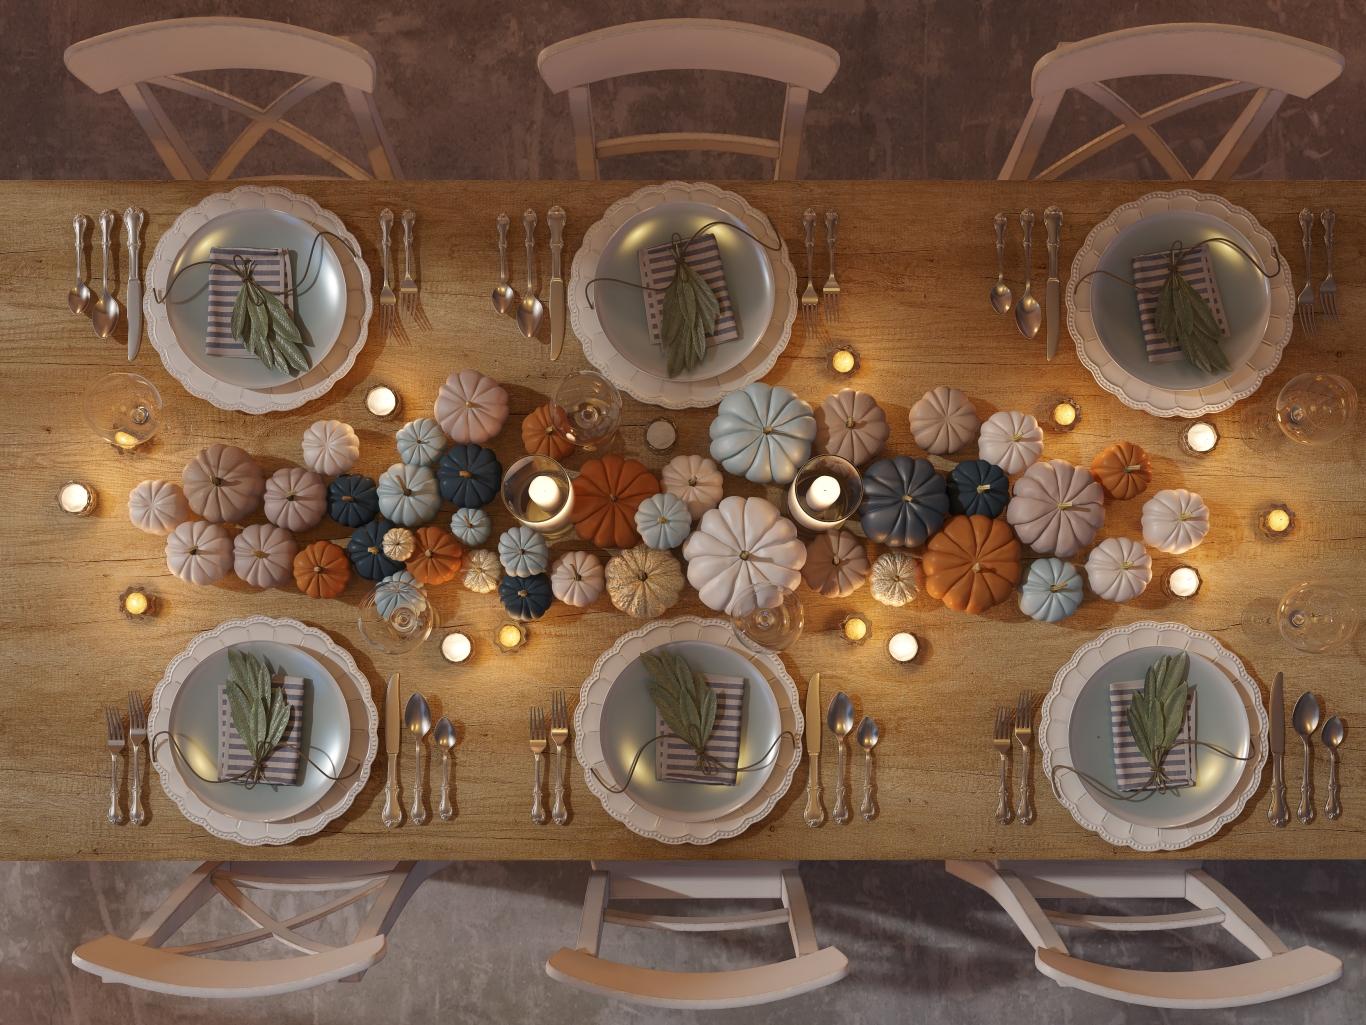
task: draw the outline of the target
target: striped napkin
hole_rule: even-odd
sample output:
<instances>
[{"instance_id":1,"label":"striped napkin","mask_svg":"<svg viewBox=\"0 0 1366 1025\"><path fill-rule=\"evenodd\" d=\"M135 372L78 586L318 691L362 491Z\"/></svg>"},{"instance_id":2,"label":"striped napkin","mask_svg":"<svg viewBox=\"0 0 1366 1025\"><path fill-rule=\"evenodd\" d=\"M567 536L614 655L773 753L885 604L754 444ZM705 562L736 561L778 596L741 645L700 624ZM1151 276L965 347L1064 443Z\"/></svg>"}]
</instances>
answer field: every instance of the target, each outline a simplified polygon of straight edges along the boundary
<instances>
[{"instance_id":1,"label":"striped napkin","mask_svg":"<svg viewBox=\"0 0 1366 1025\"><path fill-rule=\"evenodd\" d=\"M279 785L296 785L303 759L301 752L302 722L305 682L302 677L284 676L281 684L290 709L290 719L281 743L265 760L262 782ZM251 768L252 761L233 724L227 693L227 682L219 684L218 774L220 780L240 776Z\"/></svg>"},{"instance_id":2,"label":"striped napkin","mask_svg":"<svg viewBox=\"0 0 1366 1025\"><path fill-rule=\"evenodd\" d=\"M1185 251L1178 264L1179 273L1207 303L1223 337L1229 337L1230 332L1207 245L1199 245ZM1159 291L1137 292L1138 307L1148 362L1153 363L1173 362L1185 358L1182 350L1163 335L1155 325ZM1167 251L1135 256L1132 261L1134 284L1139 289L1157 289L1167 280L1170 258Z\"/></svg>"},{"instance_id":3,"label":"striped napkin","mask_svg":"<svg viewBox=\"0 0 1366 1025\"><path fill-rule=\"evenodd\" d=\"M216 262L211 265L209 274L206 349L207 355L241 358L255 358L231 332L231 314L242 285L240 275ZM260 287L281 297L287 309L293 311L292 270L289 250L245 247L212 247L209 258L231 265L234 257L251 260L253 279Z\"/></svg>"},{"instance_id":4,"label":"striped napkin","mask_svg":"<svg viewBox=\"0 0 1366 1025\"><path fill-rule=\"evenodd\" d=\"M713 234L700 236L687 250L685 260L712 290L718 300L719 310L714 334L707 336L708 347L738 340L740 335L737 317L730 298L719 246ZM647 289L644 293L649 334L656 345L662 345L663 291L674 278L675 256L672 242L664 242L641 250L639 254L641 280Z\"/></svg>"},{"instance_id":5,"label":"striped napkin","mask_svg":"<svg viewBox=\"0 0 1366 1025\"><path fill-rule=\"evenodd\" d=\"M656 733L665 736L655 745L656 779L663 781L685 782L718 785L732 785L736 784L746 680L742 678L707 674L704 678L717 695L717 710L713 730L704 752L719 762L722 769L710 774L697 768L696 754L690 746L672 733L656 712Z\"/></svg>"},{"instance_id":6,"label":"striped napkin","mask_svg":"<svg viewBox=\"0 0 1366 1025\"><path fill-rule=\"evenodd\" d=\"M1118 791L1130 792L1140 790L1150 780L1152 769L1139 751L1128 726L1127 711L1134 695L1144 687L1144 680L1113 682L1110 687L1111 730ZM1195 718L1195 689L1191 688L1185 724L1178 738L1164 760L1163 766L1172 787L1193 786L1196 777Z\"/></svg>"}]
</instances>

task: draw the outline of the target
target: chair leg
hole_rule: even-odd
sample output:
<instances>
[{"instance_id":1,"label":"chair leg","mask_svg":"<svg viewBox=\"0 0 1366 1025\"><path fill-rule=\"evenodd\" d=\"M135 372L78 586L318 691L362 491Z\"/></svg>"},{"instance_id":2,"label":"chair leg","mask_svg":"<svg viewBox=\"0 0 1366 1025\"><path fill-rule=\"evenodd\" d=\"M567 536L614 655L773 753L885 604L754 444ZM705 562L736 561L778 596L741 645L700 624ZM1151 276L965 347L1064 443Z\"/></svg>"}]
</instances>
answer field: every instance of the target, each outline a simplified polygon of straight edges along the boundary
<instances>
[{"instance_id":1,"label":"chair leg","mask_svg":"<svg viewBox=\"0 0 1366 1025\"><path fill-rule=\"evenodd\" d=\"M607 871L595 869L591 874L586 888L576 948L596 956L600 948L604 915L610 896L610 876Z\"/></svg>"},{"instance_id":2,"label":"chair leg","mask_svg":"<svg viewBox=\"0 0 1366 1025\"><path fill-rule=\"evenodd\" d=\"M450 862L430 861L400 863L392 870L382 889L376 895L367 915L352 942L358 942L379 935L387 936L409 900L429 877L445 868ZM365 971L339 980L345 982L358 982L364 977Z\"/></svg>"},{"instance_id":3,"label":"chair leg","mask_svg":"<svg viewBox=\"0 0 1366 1025\"><path fill-rule=\"evenodd\" d=\"M795 954L799 956L815 953L818 949L809 905L801 878L796 868L782 871L781 880L784 907L788 910L788 926Z\"/></svg>"},{"instance_id":4,"label":"chair leg","mask_svg":"<svg viewBox=\"0 0 1366 1025\"><path fill-rule=\"evenodd\" d=\"M1187 891L1186 898L1198 908L1216 908L1224 912L1223 927L1258 958L1263 959L1289 951L1287 945L1237 897L1201 869L1187 871L1186 877Z\"/></svg>"}]
</instances>

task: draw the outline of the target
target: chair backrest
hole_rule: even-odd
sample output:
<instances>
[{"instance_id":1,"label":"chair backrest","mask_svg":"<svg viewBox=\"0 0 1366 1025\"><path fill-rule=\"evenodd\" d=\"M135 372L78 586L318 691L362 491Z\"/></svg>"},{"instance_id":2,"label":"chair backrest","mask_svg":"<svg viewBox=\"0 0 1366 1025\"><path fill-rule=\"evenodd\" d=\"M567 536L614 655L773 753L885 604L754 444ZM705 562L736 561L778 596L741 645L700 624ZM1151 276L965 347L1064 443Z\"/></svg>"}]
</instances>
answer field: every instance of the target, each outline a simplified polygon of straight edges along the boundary
<instances>
[{"instance_id":1,"label":"chair backrest","mask_svg":"<svg viewBox=\"0 0 1366 1025\"><path fill-rule=\"evenodd\" d=\"M1032 103L999 176L999 180L1054 179L1125 138L1136 137L1173 180L1230 178L1288 95L1306 99L1336 79L1344 67L1344 56L1327 47L1271 31L1218 24L1191 23L1146 26L1117 31L1059 46L1036 63L1031 80ZM1193 176L1154 127L1164 120L1222 98L1252 92L1252 97ZM1076 90L1109 111L1121 123L1037 172L1033 170L1062 98L1068 90ZM1126 77L1180 75L1214 78L1217 82L1141 113L1106 83Z\"/></svg>"},{"instance_id":2,"label":"chair backrest","mask_svg":"<svg viewBox=\"0 0 1366 1025\"><path fill-rule=\"evenodd\" d=\"M567 92L575 134L576 161L580 179L597 180L600 157L680 150L705 150L739 153L775 160L774 179L788 179L796 176L803 122L810 92L822 93L839 70L839 52L818 42L772 28L724 20L684 18L636 22L603 29L558 42L541 51L537 68L553 93ZM622 76L669 70L698 70L746 74L784 83L786 92L778 139L722 133L674 132L626 136L597 140L593 131L590 88L593 83Z\"/></svg>"},{"instance_id":3,"label":"chair backrest","mask_svg":"<svg viewBox=\"0 0 1366 1025\"><path fill-rule=\"evenodd\" d=\"M198 17L155 22L120 29L73 44L65 51L64 60L71 73L99 94L117 90L124 98L172 176L179 179L226 180L266 132L276 131L356 180L400 178L398 165L374 101L376 67L370 54L356 44L309 29L257 19L226 17ZM204 169L150 87L162 87L208 101L250 119L211 169ZM283 117L301 102L333 83L340 87L355 118L366 152L368 170ZM185 76L202 72L233 69L284 72L301 76L268 104L259 106Z\"/></svg>"}]
</instances>

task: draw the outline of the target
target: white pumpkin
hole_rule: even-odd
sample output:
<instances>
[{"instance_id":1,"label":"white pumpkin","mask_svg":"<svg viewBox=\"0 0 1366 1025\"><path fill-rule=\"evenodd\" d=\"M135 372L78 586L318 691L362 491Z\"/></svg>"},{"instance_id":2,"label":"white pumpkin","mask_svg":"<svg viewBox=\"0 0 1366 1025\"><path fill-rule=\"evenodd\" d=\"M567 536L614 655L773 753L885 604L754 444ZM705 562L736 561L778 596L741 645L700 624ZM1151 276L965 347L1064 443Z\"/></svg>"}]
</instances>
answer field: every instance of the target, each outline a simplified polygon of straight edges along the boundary
<instances>
[{"instance_id":1,"label":"white pumpkin","mask_svg":"<svg viewBox=\"0 0 1366 1025\"><path fill-rule=\"evenodd\" d=\"M836 530L820 534L806 546L806 561L802 571L803 578L808 587L827 597L845 597L864 585L870 574L869 560L863 543L848 530Z\"/></svg>"},{"instance_id":2,"label":"white pumpkin","mask_svg":"<svg viewBox=\"0 0 1366 1025\"><path fill-rule=\"evenodd\" d=\"M1003 411L992 414L982 425L978 437L979 457L998 466L1008 474L1019 474L1039 459L1043 450L1043 432L1033 415L1024 413Z\"/></svg>"},{"instance_id":3,"label":"white pumpkin","mask_svg":"<svg viewBox=\"0 0 1366 1025\"><path fill-rule=\"evenodd\" d=\"M439 510L441 502L436 476L429 467L397 463L390 466L380 477L376 487L381 515L398 525L412 528L431 522Z\"/></svg>"},{"instance_id":4,"label":"white pumpkin","mask_svg":"<svg viewBox=\"0 0 1366 1025\"><path fill-rule=\"evenodd\" d=\"M932 454L945 455L958 451L972 442L979 432L980 421L974 405L961 390L947 386L939 386L927 392L909 410L910 429L918 446Z\"/></svg>"},{"instance_id":5,"label":"white pumpkin","mask_svg":"<svg viewBox=\"0 0 1366 1025\"><path fill-rule=\"evenodd\" d=\"M694 522L708 510L717 507L723 496L723 480L720 468L709 458L696 455L679 455L670 460L662 469L660 478L664 491L682 498Z\"/></svg>"},{"instance_id":6,"label":"white pumpkin","mask_svg":"<svg viewBox=\"0 0 1366 1025\"><path fill-rule=\"evenodd\" d=\"M219 524L206 521L187 521L177 526L168 536L166 544L166 562L169 570L180 579L195 585L209 585L221 579L233 568L233 541L226 529Z\"/></svg>"},{"instance_id":7,"label":"white pumpkin","mask_svg":"<svg viewBox=\"0 0 1366 1025\"><path fill-rule=\"evenodd\" d=\"M817 441L818 448L823 452L839 456L856 466L861 466L879 454L889 435L889 427L885 413L871 394L847 388L825 399L822 405Z\"/></svg>"},{"instance_id":8,"label":"white pumpkin","mask_svg":"<svg viewBox=\"0 0 1366 1025\"><path fill-rule=\"evenodd\" d=\"M310 425L303 435L302 450L304 464L312 470L325 476L336 476L347 472L356 464L360 453L359 437L350 425L338 420L319 420Z\"/></svg>"},{"instance_id":9,"label":"white pumpkin","mask_svg":"<svg viewBox=\"0 0 1366 1025\"><path fill-rule=\"evenodd\" d=\"M1104 490L1088 470L1053 458L1030 466L1014 485L1014 493L1005 511L1006 519L1020 540L1041 554L1070 557L1092 542L1104 521Z\"/></svg>"},{"instance_id":10,"label":"white pumpkin","mask_svg":"<svg viewBox=\"0 0 1366 1025\"><path fill-rule=\"evenodd\" d=\"M555 562L551 574L551 586L556 599L572 607L588 607L600 597L605 587L605 575L602 561L595 553L586 551L571 551L562 556Z\"/></svg>"},{"instance_id":11,"label":"white pumpkin","mask_svg":"<svg viewBox=\"0 0 1366 1025\"><path fill-rule=\"evenodd\" d=\"M396 446L401 462L411 465L432 466L439 460L446 446L446 438L440 425L433 419L424 417L408 422L396 434Z\"/></svg>"},{"instance_id":12,"label":"white pumpkin","mask_svg":"<svg viewBox=\"0 0 1366 1025\"><path fill-rule=\"evenodd\" d=\"M263 588L278 587L293 581L293 562L299 548L291 533L282 527L268 523L248 525L234 540L233 562L236 575L251 586Z\"/></svg>"},{"instance_id":13,"label":"white pumpkin","mask_svg":"<svg viewBox=\"0 0 1366 1025\"><path fill-rule=\"evenodd\" d=\"M686 505L680 497L667 492L662 492L644 498L634 515L636 528L646 546L659 550L670 550L682 544L690 532L692 521Z\"/></svg>"},{"instance_id":14,"label":"white pumpkin","mask_svg":"<svg viewBox=\"0 0 1366 1025\"><path fill-rule=\"evenodd\" d=\"M873 562L870 589L874 598L882 604L896 608L902 607L914 599L920 588L921 575L917 561L906 551L889 551L882 554Z\"/></svg>"},{"instance_id":15,"label":"white pumpkin","mask_svg":"<svg viewBox=\"0 0 1366 1025\"><path fill-rule=\"evenodd\" d=\"M1209 531L1210 523L1209 510L1200 495L1184 489L1168 489L1157 492L1143 505L1141 517L1142 531L1145 543L1166 554L1181 554L1200 545Z\"/></svg>"},{"instance_id":16,"label":"white pumpkin","mask_svg":"<svg viewBox=\"0 0 1366 1025\"><path fill-rule=\"evenodd\" d=\"M316 526L321 520L327 507L327 486L322 476L313 471L300 467L286 466L276 471L266 482L263 504L266 517L272 523L292 531L304 531Z\"/></svg>"},{"instance_id":17,"label":"white pumpkin","mask_svg":"<svg viewBox=\"0 0 1366 1025\"><path fill-rule=\"evenodd\" d=\"M455 511L452 515L450 526L451 531L460 542L467 547L474 548L483 543L490 537L492 524L488 513L479 508L462 508Z\"/></svg>"},{"instance_id":18,"label":"white pumpkin","mask_svg":"<svg viewBox=\"0 0 1366 1025\"><path fill-rule=\"evenodd\" d=\"M494 437L501 429L508 415L508 397L505 389L495 381L476 370L468 369L452 372L440 389L434 407L435 418L450 440L460 444L484 444Z\"/></svg>"},{"instance_id":19,"label":"white pumpkin","mask_svg":"<svg viewBox=\"0 0 1366 1025\"><path fill-rule=\"evenodd\" d=\"M498 589L502 574L499 558L495 553L486 549L476 549L466 554L462 581L466 588L475 593L490 593Z\"/></svg>"},{"instance_id":20,"label":"white pumpkin","mask_svg":"<svg viewBox=\"0 0 1366 1025\"><path fill-rule=\"evenodd\" d=\"M135 527L147 533L165 535L188 518L190 514L188 504L182 489L177 483L162 480L143 480L129 493L128 506L130 520Z\"/></svg>"},{"instance_id":21,"label":"white pumpkin","mask_svg":"<svg viewBox=\"0 0 1366 1025\"><path fill-rule=\"evenodd\" d=\"M696 529L683 545L688 580L708 607L724 613L745 590L758 584L773 583L794 591L801 580L801 570L806 560L806 548L797 536L795 525L780 514L777 508L765 499L732 496L722 500L718 507L704 513Z\"/></svg>"},{"instance_id":22,"label":"white pumpkin","mask_svg":"<svg viewBox=\"0 0 1366 1025\"><path fill-rule=\"evenodd\" d=\"M1152 579L1152 560L1141 544L1129 538L1106 538L1091 551L1085 565L1089 586L1098 596L1106 600L1119 603L1126 602L1140 595Z\"/></svg>"}]
</instances>

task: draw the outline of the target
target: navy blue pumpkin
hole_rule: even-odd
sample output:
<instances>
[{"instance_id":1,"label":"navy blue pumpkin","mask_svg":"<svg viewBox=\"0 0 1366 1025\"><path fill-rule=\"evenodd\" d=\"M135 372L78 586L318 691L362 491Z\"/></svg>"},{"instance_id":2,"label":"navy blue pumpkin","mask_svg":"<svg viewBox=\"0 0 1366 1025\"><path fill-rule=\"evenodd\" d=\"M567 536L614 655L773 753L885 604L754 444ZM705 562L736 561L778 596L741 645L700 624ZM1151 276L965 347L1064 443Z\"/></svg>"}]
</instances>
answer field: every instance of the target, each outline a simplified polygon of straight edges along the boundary
<instances>
[{"instance_id":1,"label":"navy blue pumpkin","mask_svg":"<svg viewBox=\"0 0 1366 1025\"><path fill-rule=\"evenodd\" d=\"M894 547L912 547L921 545L941 528L949 511L949 501L945 482L928 460L903 456L877 460L866 469L862 478L864 493L860 523L868 539Z\"/></svg>"},{"instance_id":2,"label":"navy blue pumpkin","mask_svg":"<svg viewBox=\"0 0 1366 1025\"><path fill-rule=\"evenodd\" d=\"M437 472L439 488L442 498L460 508L479 508L489 503L497 493L501 478L502 468L494 452L477 444L454 444L441 458Z\"/></svg>"},{"instance_id":3,"label":"navy blue pumpkin","mask_svg":"<svg viewBox=\"0 0 1366 1025\"><path fill-rule=\"evenodd\" d=\"M378 513L379 507L376 485L371 478L356 474L344 474L334 479L328 486L328 511L331 518L341 525L353 528L359 527L373 520Z\"/></svg>"},{"instance_id":4,"label":"navy blue pumpkin","mask_svg":"<svg viewBox=\"0 0 1366 1025\"><path fill-rule=\"evenodd\" d=\"M549 576L544 573L527 576L503 575L499 587L499 594L505 609L513 617L520 620L535 620L545 615L551 604L553 595Z\"/></svg>"},{"instance_id":5,"label":"navy blue pumpkin","mask_svg":"<svg viewBox=\"0 0 1366 1025\"><path fill-rule=\"evenodd\" d=\"M955 514L982 515L994 518L1000 515L1005 509L1010 497L1008 477L1001 468L983 459L960 462L950 473L948 483L949 498L952 510Z\"/></svg>"},{"instance_id":6,"label":"navy blue pumpkin","mask_svg":"<svg viewBox=\"0 0 1366 1025\"><path fill-rule=\"evenodd\" d=\"M358 528L352 535L347 544L347 553L357 573L366 579L378 581L403 569L403 564L386 557L382 550L383 537L394 525L381 517Z\"/></svg>"}]
</instances>

